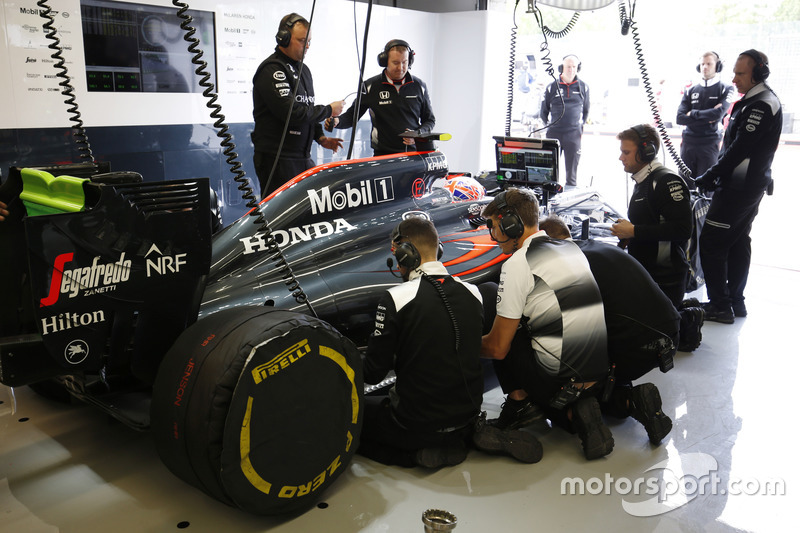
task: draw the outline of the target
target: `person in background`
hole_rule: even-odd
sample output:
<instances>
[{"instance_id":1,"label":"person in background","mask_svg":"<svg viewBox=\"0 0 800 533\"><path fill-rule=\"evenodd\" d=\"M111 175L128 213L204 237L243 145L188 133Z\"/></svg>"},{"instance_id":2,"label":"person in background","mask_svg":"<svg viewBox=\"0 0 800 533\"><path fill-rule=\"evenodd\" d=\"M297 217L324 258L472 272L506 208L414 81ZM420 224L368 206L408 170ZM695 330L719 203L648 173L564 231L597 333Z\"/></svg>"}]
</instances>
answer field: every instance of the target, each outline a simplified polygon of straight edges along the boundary
<instances>
[{"instance_id":1,"label":"person in background","mask_svg":"<svg viewBox=\"0 0 800 533\"><path fill-rule=\"evenodd\" d=\"M410 74L409 68L413 65L415 54L407 42L399 39L395 39L388 42L378 57L378 63L385 70L363 83L360 106L356 112L355 104L340 116L326 119L325 126L328 132L335 128L344 129L351 128L368 109L372 123L371 136L370 140L374 156L379 156L414 150L424 151L433 149L433 142L416 143L413 137L400 137L401 132L414 131L421 134L432 132L435 122L429 92L425 83L421 79Z\"/></svg>"},{"instance_id":2,"label":"person in background","mask_svg":"<svg viewBox=\"0 0 800 533\"><path fill-rule=\"evenodd\" d=\"M717 52L709 51L703 54L696 68L701 75L701 81L685 90L677 112L676 122L686 127L682 131L681 158L690 170L694 178L700 176L717 161L722 133L722 120L730 108L733 91L732 86L723 83L719 74L724 67Z\"/></svg>"},{"instance_id":3,"label":"person in background","mask_svg":"<svg viewBox=\"0 0 800 533\"><path fill-rule=\"evenodd\" d=\"M581 69L581 63L577 56L571 54L564 57L559 69L560 74L559 79L551 83L545 90L541 105L540 116L542 120L549 124L547 131L548 138L558 139L565 159L566 183L568 187L577 187L577 171L581 154L581 141L584 125L588 117L590 106L589 86L577 76Z\"/></svg>"}]
</instances>

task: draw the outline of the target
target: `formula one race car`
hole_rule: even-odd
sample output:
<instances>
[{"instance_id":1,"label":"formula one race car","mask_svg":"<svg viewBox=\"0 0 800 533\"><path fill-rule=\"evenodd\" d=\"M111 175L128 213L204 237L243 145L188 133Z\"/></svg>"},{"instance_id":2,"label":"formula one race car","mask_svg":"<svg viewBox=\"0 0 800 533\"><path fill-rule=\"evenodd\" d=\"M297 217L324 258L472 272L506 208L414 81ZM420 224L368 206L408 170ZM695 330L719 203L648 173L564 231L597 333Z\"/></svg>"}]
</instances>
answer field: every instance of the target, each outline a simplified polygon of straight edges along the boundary
<instances>
[{"instance_id":1,"label":"formula one race car","mask_svg":"<svg viewBox=\"0 0 800 533\"><path fill-rule=\"evenodd\" d=\"M30 385L45 395L68 394L98 406L130 426L153 431L159 454L171 472L217 499L257 514L277 514L307 509L345 469L357 447L362 421L363 382L359 349L373 328L376 305L382 291L399 281L387 263L391 230L406 216L430 217L441 235L444 262L452 274L476 283L497 278L503 257L490 238L480 214L486 199L471 188L433 187L448 176L446 156L435 150L320 165L294 178L236 222L212 236L208 184L205 178L144 184L126 173L80 176L77 168L13 168L0 193L12 214L0 226L2 304L0 314L0 382L9 386Z\"/></svg>"}]
</instances>

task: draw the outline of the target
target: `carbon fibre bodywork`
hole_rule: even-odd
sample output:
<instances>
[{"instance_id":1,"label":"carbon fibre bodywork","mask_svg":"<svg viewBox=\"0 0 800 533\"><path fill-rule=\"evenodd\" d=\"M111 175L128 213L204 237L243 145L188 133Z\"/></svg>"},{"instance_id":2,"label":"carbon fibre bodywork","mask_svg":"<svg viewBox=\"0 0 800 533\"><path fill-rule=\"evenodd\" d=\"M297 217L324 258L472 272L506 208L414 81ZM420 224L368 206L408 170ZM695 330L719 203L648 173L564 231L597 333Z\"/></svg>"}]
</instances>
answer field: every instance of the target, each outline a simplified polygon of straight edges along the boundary
<instances>
[{"instance_id":1,"label":"carbon fibre bodywork","mask_svg":"<svg viewBox=\"0 0 800 533\"><path fill-rule=\"evenodd\" d=\"M269 225L270 231L316 314L358 343L363 343L371 330L377 301L383 290L399 282L388 266L390 232L405 216L426 215L437 227L443 247L442 260L452 274L476 283L497 278L504 258L489 236L479 212L491 198L474 201L455 201L447 190L431 188L433 181L447 175L447 160L441 152L414 153L333 163L316 167L296 177L259 204L257 212L243 217L213 237L211 266L200 310L201 317L231 306L244 305L268 305L308 313L307 306L295 299L285 283L286 269L281 267L260 224L256 224L254 214L261 214Z\"/></svg>"}]
</instances>

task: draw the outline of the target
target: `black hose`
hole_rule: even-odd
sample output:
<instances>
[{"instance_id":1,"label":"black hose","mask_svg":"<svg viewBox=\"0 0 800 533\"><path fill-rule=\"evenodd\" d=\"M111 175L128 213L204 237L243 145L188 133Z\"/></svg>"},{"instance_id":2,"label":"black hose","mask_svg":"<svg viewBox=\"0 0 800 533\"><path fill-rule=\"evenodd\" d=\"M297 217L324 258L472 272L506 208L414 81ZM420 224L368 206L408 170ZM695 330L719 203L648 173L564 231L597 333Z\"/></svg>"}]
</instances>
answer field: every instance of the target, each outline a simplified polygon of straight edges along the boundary
<instances>
[{"instance_id":1,"label":"black hose","mask_svg":"<svg viewBox=\"0 0 800 533\"><path fill-rule=\"evenodd\" d=\"M364 73L367 54L367 45L373 1L369 0L368 4L363 41L363 51L360 68L356 99L353 105L353 121L348 149L347 160L351 159L354 146L356 132L359 119L360 106L363 92L362 90Z\"/></svg>"}]
</instances>

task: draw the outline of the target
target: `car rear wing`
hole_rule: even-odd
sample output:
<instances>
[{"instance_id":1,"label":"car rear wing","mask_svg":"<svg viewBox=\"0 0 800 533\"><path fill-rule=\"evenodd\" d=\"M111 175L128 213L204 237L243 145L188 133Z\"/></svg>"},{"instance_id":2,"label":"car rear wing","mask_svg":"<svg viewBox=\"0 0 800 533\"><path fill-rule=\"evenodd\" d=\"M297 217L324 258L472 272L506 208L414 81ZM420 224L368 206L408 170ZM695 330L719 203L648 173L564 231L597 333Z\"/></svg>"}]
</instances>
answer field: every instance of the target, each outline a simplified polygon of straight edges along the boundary
<instances>
[{"instance_id":1,"label":"car rear wing","mask_svg":"<svg viewBox=\"0 0 800 533\"><path fill-rule=\"evenodd\" d=\"M210 261L209 185L206 178L150 183L115 183L115 176L102 179L56 176L46 170L12 168L7 181L0 188L0 199L9 206L10 216L0 224L0 253L4 259L0 271L0 382L10 386L29 384L46 378L83 372L132 375L146 382L152 381L161 358L180 332L196 319Z\"/></svg>"}]
</instances>

